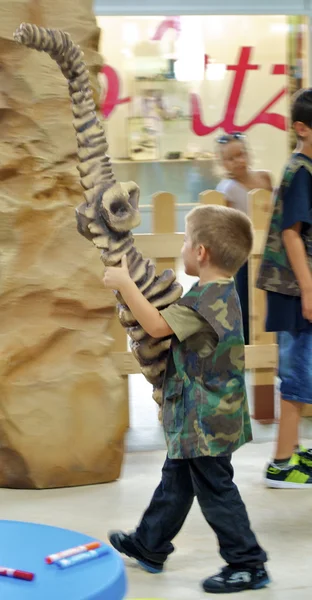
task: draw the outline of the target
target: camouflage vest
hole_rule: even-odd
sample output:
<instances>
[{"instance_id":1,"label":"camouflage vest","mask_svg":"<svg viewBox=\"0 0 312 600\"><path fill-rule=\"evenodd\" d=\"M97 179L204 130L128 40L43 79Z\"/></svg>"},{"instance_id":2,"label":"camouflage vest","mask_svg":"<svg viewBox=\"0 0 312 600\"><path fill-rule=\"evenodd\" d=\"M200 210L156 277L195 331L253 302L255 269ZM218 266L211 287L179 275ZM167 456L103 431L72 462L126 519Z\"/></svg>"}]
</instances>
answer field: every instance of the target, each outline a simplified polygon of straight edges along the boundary
<instances>
[{"instance_id":1,"label":"camouflage vest","mask_svg":"<svg viewBox=\"0 0 312 600\"><path fill-rule=\"evenodd\" d=\"M200 287L196 284L178 303L196 311L210 324L217 334L219 339L216 349L209 356L201 356L196 344L197 334L188 338L182 343L174 335L163 387L163 422L169 457L173 459L180 458L193 458L203 456L216 456L229 455L252 438L251 428L245 384L244 340L243 336L241 310L234 281L227 283L214 282Z\"/></svg>"},{"instance_id":2,"label":"camouflage vest","mask_svg":"<svg viewBox=\"0 0 312 600\"><path fill-rule=\"evenodd\" d=\"M294 154L286 167L280 187L277 193L274 209L266 242L263 256L257 280L256 287L265 290L292 296L300 296L300 289L294 273L289 261L282 238L283 200L283 195L284 191L290 184L296 172L302 167L306 168L312 176L312 162L303 156ZM307 254L309 264L312 272L312 226L310 226L302 235L303 240ZM311 200L311 211L312 209L312 198Z\"/></svg>"}]
</instances>

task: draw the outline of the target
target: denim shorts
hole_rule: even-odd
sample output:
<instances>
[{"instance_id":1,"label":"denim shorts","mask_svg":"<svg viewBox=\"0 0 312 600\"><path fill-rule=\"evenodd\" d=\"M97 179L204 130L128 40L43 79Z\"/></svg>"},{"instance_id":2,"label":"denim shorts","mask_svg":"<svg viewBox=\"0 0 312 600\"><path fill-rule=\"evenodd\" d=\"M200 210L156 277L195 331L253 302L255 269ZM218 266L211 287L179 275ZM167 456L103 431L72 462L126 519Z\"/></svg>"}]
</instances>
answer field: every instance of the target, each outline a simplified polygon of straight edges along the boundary
<instances>
[{"instance_id":1,"label":"denim shorts","mask_svg":"<svg viewBox=\"0 0 312 600\"><path fill-rule=\"evenodd\" d=\"M280 393L284 399L308 404L312 404L312 324L309 324L306 329L293 332L283 331L278 333L279 359L279 368L278 375L281 381Z\"/></svg>"}]
</instances>

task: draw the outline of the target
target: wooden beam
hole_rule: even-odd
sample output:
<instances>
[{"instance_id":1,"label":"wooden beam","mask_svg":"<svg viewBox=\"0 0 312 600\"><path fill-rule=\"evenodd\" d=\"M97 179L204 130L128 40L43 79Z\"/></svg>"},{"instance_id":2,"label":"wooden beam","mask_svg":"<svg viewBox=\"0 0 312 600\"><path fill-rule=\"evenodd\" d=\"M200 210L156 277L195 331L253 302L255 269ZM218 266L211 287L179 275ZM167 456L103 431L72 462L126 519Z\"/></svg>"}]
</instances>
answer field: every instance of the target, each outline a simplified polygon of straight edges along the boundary
<instances>
[{"instance_id":1,"label":"wooden beam","mask_svg":"<svg viewBox=\"0 0 312 600\"><path fill-rule=\"evenodd\" d=\"M246 370L257 369L272 369L276 367L277 363L277 345L273 344L267 345L247 346L245 347L246 359ZM111 356L121 375L141 374L141 370L137 361L131 352L114 352Z\"/></svg>"},{"instance_id":2,"label":"wooden beam","mask_svg":"<svg viewBox=\"0 0 312 600\"><path fill-rule=\"evenodd\" d=\"M256 289L256 282L261 261L261 255L265 241L264 232L268 230L272 205L272 194L265 190L255 190L248 193L250 215L255 231L255 237L254 248L249 261L249 319L250 331L249 342L260 347L270 344L276 344L276 338L275 334L264 331L265 318L267 310L266 305L266 293L262 290ZM274 367L254 368L253 386L254 390L254 411L252 416L259 421L274 421L275 415L275 405L274 401L275 393L275 371Z\"/></svg>"},{"instance_id":3,"label":"wooden beam","mask_svg":"<svg viewBox=\"0 0 312 600\"><path fill-rule=\"evenodd\" d=\"M256 229L258 230L254 230L254 241L251 255L254 256L262 256L264 245L266 238L266 231Z\"/></svg>"},{"instance_id":4,"label":"wooden beam","mask_svg":"<svg viewBox=\"0 0 312 600\"><path fill-rule=\"evenodd\" d=\"M152 234L135 234L134 237L137 248L142 253L144 257L156 259L167 258L169 257L175 259L180 257L181 250L184 238L184 233L154 233ZM265 232L260 230L254 231L254 243L252 253L255 256L259 256L262 254Z\"/></svg>"},{"instance_id":5,"label":"wooden beam","mask_svg":"<svg viewBox=\"0 0 312 600\"><path fill-rule=\"evenodd\" d=\"M173 194L165 192L160 192L152 196L153 205L152 220L152 227L154 236L161 235L168 235L172 237L176 229L176 211L175 209L176 199ZM162 249L162 256L156 255L149 253L148 256L156 259L156 272L158 276L165 270L170 269L174 270L176 256L170 253L170 244L167 240L167 244ZM180 253L183 241L180 240L177 248L178 256Z\"/></svg>"},{"instance_id":6,"label":"wooden beam","mask_svg":"<svg viewBox=\"0 0 312 600\"><path fill-rule=\"evenodd\" d=\"M151 234L138 234L134 235L135 242L138 249L142 253L144 257L156 259L170 257L175 259L179 257L183 243L184 234L180 233L155 233Z\"/></svg>"}]
</instances>

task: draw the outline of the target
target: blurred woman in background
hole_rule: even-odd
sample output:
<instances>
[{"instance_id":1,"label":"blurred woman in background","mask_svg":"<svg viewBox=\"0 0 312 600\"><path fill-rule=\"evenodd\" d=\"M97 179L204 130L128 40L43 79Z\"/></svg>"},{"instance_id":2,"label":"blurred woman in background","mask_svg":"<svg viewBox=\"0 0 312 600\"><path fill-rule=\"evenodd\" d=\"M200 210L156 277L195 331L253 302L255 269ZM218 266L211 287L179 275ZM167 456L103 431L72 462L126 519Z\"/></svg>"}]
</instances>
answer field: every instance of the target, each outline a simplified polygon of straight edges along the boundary
<instances>
[{"instance_id":1,"label":"blurred woman in background","mask_svg":"<svg viewBox=\"0 0 312 600\"><path fill-rule=\"evenodd\" d=\"M233 133L220 136L217 140L219 154L222 165L226 172L226 177L221 180L216 189L224 194L226 198L227 205L243 212L249 215L249 208L248 204L249 200L248 192L255 189L264 189L269 191L273 191L271 176L268 171L258 170L252 170L250 167L250 159L246 142L246 137L240 133L233 132ZM249 312L248 289L248 262L239 271L236 278L236 285L241 304L244 330L245 344L249 344ZM265 208L271 211L271 204Z\"/></svg>"}]
</instances>

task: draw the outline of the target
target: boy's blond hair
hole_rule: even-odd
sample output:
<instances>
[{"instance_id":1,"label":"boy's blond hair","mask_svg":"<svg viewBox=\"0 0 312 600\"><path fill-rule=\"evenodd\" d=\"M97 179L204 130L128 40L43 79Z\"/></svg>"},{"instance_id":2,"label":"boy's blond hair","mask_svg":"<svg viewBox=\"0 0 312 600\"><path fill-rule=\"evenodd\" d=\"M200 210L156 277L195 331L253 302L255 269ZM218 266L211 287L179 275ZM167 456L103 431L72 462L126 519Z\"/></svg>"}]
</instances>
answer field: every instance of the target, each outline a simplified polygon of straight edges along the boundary
<instances>
[{"instance_id":1,"label":"boy's blond hair","mask_svg":"<svg viewBox=\"0 0 312 600\"><path fill-rule=\"evenodd\" d=\"M221 270L231 275L235 275L239 269L247 260L252 248L253 240L253 231L252 224L247 215L242 212L235 209L217 205L205 205L194 208L186 217L186 222L193 246L203 245L209 251L212 264Z\"/></svg>"}]
</instances>

